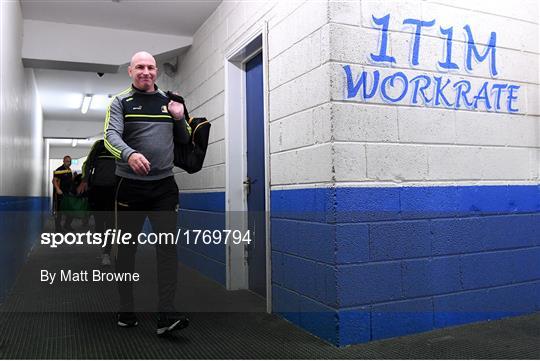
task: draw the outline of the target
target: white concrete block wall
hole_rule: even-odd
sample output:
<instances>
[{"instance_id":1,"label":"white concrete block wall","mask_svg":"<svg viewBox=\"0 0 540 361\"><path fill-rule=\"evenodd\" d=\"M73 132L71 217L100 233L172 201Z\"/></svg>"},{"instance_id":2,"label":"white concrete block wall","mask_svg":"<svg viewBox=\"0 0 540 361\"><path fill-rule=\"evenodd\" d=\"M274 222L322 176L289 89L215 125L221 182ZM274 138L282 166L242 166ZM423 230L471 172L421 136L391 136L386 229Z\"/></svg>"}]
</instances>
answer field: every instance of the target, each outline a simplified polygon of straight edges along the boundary
<instances>
[{"instance_id":1,"label":"white concrete block wall","mask_svg":"<svg viewBox=\"0 0 540 361\"><path fill-rule=\"evenodd\" d=\"M1 7L0 32L2 48L0 55L0 66L1 70L0 79L0 96L2 104L0 108L0 196L44 196L44 188L45 166L43 150L43 117L34 74L32 70L24 69L21 60L21 53L23 33L22 16L19 2L9 2L1 1Z\"/></svg>"},{"instance_id":2,"label":"white concrete block wall","mask_svg":"<svg viewBox=\"0 0 540 361\"><path fill-rule=\"evenodd\" d=\"M331 63L332 82L335 86L331 88L332 92L332 99L336 101L358 101L359 96L361 96L362 89L355 98L347 98L347 80L343 68L346 64L350 66L354 81L356 82L360 74L365 70L369 75L367 82L368 86L368 90L371 90L373 82L373 72L379 71L379 86L384 78L388 77L398 72L403 72L409 81L417 76L425 76L430 77L435 76L442 77L443 84L448 79L452 84L465 79L469 81L471 85L471 93L477 92L486 81L493 82L490 78L468 77L461 75L456 75L406 69L387 68L384 64L380 67L371 65L364 65L343 61ZM521 95L513 103L513 107L518 109L517 114L529 114L527 109L528 101L527 89L529 84L517 81L511 81L501 80L500 83L511 84L520 86L519 91ZM373 97L365 100L364 103L389 104L381 96L380 91L377 91ZM402 92L403 85L399 84L395 87L387 87L389 95L395 98ZM411 101L413 85L409 85L409 89L404 101L408 101L408 106L423 106L422 101L415 105ZM456 95L454 91L447 93L450 102L455 102ZM504 96L501 96L500 106L504 110L506 105ZM432 79L430 89L426 95L431 97L432 95L434 84ZM484 103L480 101L478 109L486 110ZM534 104L533 99L529 103ZM534 87L539 88L537 83ZM417 97L421 100L421 96Z\"/></svg>"},{"instance_id":3,"label":"white concrete block wall","mask_svg":"<svg viewBox=\"0 0 540 361\"><path fill-rule=\"evenodd\" d=\"M355 26L329 23L331 47L330 57L332 61L341 62L345 61L357 64L369 64L369 55L373 50L371 49L373 43L377 44L379 36L378 31L374 29L362 28Z\"/></svg>"},{"instance_id":4,"label":"white concrete block wall","mask_svg":"<svg viewBox=\"0 0 540 361\"><path fill-rule=\"evenodd\" d=\"M301 6L302 6L309 0L295 0L291 1L274 1L274 6L271 12L269 12L267 16L269 23L269 28L272 29L277 25L288 17Z\"/></svg>"},{"instance_id":5,"label":"white concrete block wall","mask_svg":"<svg viewBox=\"0 0 540 361\"><path fill-rule=\"evenodd\" d=\"M357 143L338 143L333 145L333 161L335 172L335 181L338 182L357 181L368 180L367 173L368 168L367 166L366 145Z\"/></svg>"},{"instance_id":6,"label":"white concrete block wall","mask_svg":"<svg viewBox=\"0 0 540 361\"><path fill-rule=\"evenodd\" d=\"M362 0L358 1L282 1L248 2L225 1L195 34L193 46L181 59L180 73L174 81L186 97L193 116L205 116L214 122L205 170L197 175L178 174L182 188L202 190L208 188L225 190L224 177L212 168L225 170L224 149L224 51L245 33L268 20L270 146L272 185L278 186L335 182L366 184L400 182L535 181L538 176L539 123L538 84L538 19L532 15L539 10L535 1L522 0L516 5L482 2L431 0L384 1ZM519 110L516 114L488 111L482 101L476 110L457 110L411 103L410 99L398 104L385 103L378 92L373 99L347 98L343 65L350 65L354 75L379 70L382 79L398 71L402 72L410 79L416 76L441 76L454 82L467 79L476 91L486 82L503 82L520 86L518 99L514 104ZM497 34L496 60L498 73L495 78L490 75L488 60L474 65L471 73L465 69L466 34L463 27L470 24L476 44L485 44L494 30ZM397 58L393 65L371 62L370 54L378 54L381 27L372 23L372 15L380 17L390 13L388 54ZM435 20L435 26L421 29L419 65L411 66L411 49L414 39L413 26L402 24L405 18ZM443 72L437 63L444 60L446 38L439 29L454 27L452 59L460 69ZM301 162L313 165L318 171L297 167ZM391 95L399 94L399 88L388 90Z\"/></svg>"},{"instance_id":7,"label":"white concrete block wall","mask_svg":"<svg viewBox=\"0 0 540 361\"><path fill-rule=\"evenodd\" d=\"M210 144L220 140L223 140L225 135L224 124L224 117L222 116L212 121L211 122L212 126L212 130L209 137L209 142Z\"/></svg>"},{"instance_id":8,"label":"white concrete block wall","mask_svg":"<svg viewBox=\"0 0 540 361\"><path fill-rule=\"evenodd\" d=\"M484 9L480 12L435 3L419 1L404 1L396 2L390 1L362 0L362 28L380 29L380 26L373 23L372 16L379 18L387 14L391 13L389 25L390 35L390 55L395 56L399 64L408 63L410 46L403 46L404 40L408 45L413 39L414 25L403 25L403 20L409 18L420 19L426 21L435 20L435 24L430 27L422 27L421 49L426 47L426 52L421 51L420 56L425 55L429 61L425 63L420 57L420 63L417 69L424 69L431 70L442 57L443 44L441 40L447 39L440 33L439 28L454 27L454 56L464 56L464 43L468 40L463 28L467 23L471 27L476 44L486 44L492 31L497 31L497 53L503 53L507 50L517 50L525 52L538 54L538 25L526 21L489 14L482 12L489 10L491 4L484 3ZM519 75L528 70L520 67L513 67L517 75L508 70L509 74L498 77L502 79L522 80ZM467 74L464 68L460 66L459 74ZM457 59L456 64L463 65L462 59ZM483 75L490 75L486 71ZM437 52L432 54L431 49ZM522 76L525 80L530 78ZM338 17L335 22L340 22ZM479 73L475 70L475 76ZM371 48L376 50L376 46ZM502 60L498 63L503 64Z\"/></svg>"},{"instance_id":9,"label":"white concrete block wall","mask_svg":"<svg viewBox=\"0 0 540 361\"><path fill-rule=\"evenodd\" d=\"M180 191L198 191L202 190L211 191L222 191L225 183L225 168L223 163L219 165L209 166L205 166L201 171L197 173L197 176L190 175L185 172L180 172L175 174L175 179L180 186Z\"/></svg>"},{"instance_id":10,"label":"white concrete block wall","mask_svg":"<svg viewBox=\"0 0 540 361\"><path fill-rule=\"evenodd\" d=\"M327 63L273 90L270 94L270 122L274 121L294 113L305 110L312 107L320 105L326 102L330 99L330 64Z\"/></svg>"},{"instance_id":11,"label":"white concrete block wall","mask_svg":"<svg viewBox=\"0 0 540 361\"><path fill-rule=\"evenodd\" d=\"M222 164L225 162L225 143L224 139L219 141L211 144L212 146L208 149L205 160L205 166L212 166Z\"/></svg>"},{"instance_id":12,"label":"white concrete block wall","mask_svg":"<svg viewBox=\"0 0 540 361\"><path fill-rule=\"evenodd\" d=\"M366 144L367 168L367 175L369 179L377 181L399 181L414 180L419 181L427 179L429 173L428 162L428 147L417 145L385 144Z\"/></svg>"},{"instance_id":13,"label":"white concrete block wall","mask_svg":"<svg viewBox=\"0 0 540 361\"><path fill-rule=\"evenodd\" d=\"M433 109L429 111L429 117L425 117L425 108L417 107L398 107L399 141L403 143L442 143L451 144L455 142L455 111L444 109Z\"/></svg>"},{"instance_id":14,"label":"white concrete block wall","mask_svg":"<svg viewBox=\"0 0 540 361\"><path fill-rule=\"evenodd\" d=\"M430 0L430 2L435 3L449 5L459 8L475 10L504 17L528 21L534 23L538 23L539 5L536 0L520 0L519 2L501 1L496 1L490 2L489 7L485 7L485 2L481 1L459 0Z\"/></svg>"},{"instance_id":15,"label":"white concrete block wall","mask_svg":"<svg viewBox=\"0 0 540 361\"><path fill-rule=\"evenodd\" d=\"M276 153L288 150L301 148L315 144L327 143L330 142L332 134L331 109L329 104L316 107L303 111L270 123L270 153Z\"/></svg>"},{"instance_id":16,"label":"white concrete block wall","mask_svg":"<svg viewBox=\"0 0 540 361\"><path fill-rule=\"evenodd\" d=\"M258 1L252 2L224 1L194 35L193 46L180 58L180 73L173 81L185 97L192 116L203 116L212 121L212 131L207 156L203 170L195 175L188 175L181 171L175 175L182 190L224 190L225 184L224 101L225 96L224 51L240 37L255 26L261 26L263 20L268 22L268 38L270 105L270 151L274 154L271 159L273 163L271 178L273 184L288 184L330 182L333 178L332 168L333 150L331 145L332 129L330 106L330 69L329 65L330 29L328 22L328 3L324 1ZM304 164L299 168L291 173L294 164Z\"/></svg>"},{"instance_id":17,"label":"white concrete block wall","mask_svg":"<svg viewBox=\"0 0 540 361\"><path fill-rule=\"evenodd\" d=\"M286 50L277 56L270 62L269 77L269 87L271 91L277 87L298 77L318 67L328 60L329 53L329 25L325 25L300 41L294 46ZM294 59L302 59L302 61L291 61Z\"/></svg>"},{"instance_id":18,"label":"white concrete block wall","mask_svg":"<svg viewBox=\"0 0 540 361\"><path fill-rule=\"evenodd\" d=\"M320 1L307 1L297 8L274 27L270 28L268 36L269 48L269 59L271 60L285 50L294 45L321 27L328 23L328 19L327 4Z\"/></svg>"},{"instance_id":19,"label":"white concrete block wall","mask_svg":"<svg viewBox=\"0 0 540 361\"><path fill-rule=\"evenodd\" d=\"M389 31L402 31L410 34L415 28L410 25L403 25L402 20L409 18L421 19L427 21L436 19L435 26L423 28L422 32L429 36L441 37L439 26L446 28L454 26L454 40L464 41L463 25L469 24L473 30L476 43L485 44L489 38L492 29L512 29L516 31L523 32L523 36L515 37L512 32L498 33L497 43L499 47L534 52L538 52L538 44L535 37L534 30L538 22L538 18L534 21L535 8L538 15L538 5L528 1L504 2L515 8L521 8L521 12L529 12L524 18L514 18L499 14L490 13L496 2L471 1L466 7L455 6L454 1L423 1L417 0L397 1L362 0L362 27L378 27L372 23L372 15L379 17L392 12ZM337 18L335 22L341 22ZM470 7L474 5L474 10Z\"/></svg>"},{"instance_id":20,"label":"white concrete block wall","mask_svg":"<svg viewBox=\"0 0 540 361\"><path fill-rule=\"evenodd\" d=\"M531 179L535 179L537 181L540 177L540 149L536 148L534 149L529 149L529 165L531 173Z\"/></svg>"},{"instance_id":21,"label":"white concrete block wall","mask_svg":"<svg viewBox=\"0 0 540 361\"><path fill-rule=\"evenodd\" d=\"M330 1L328 5L328 10L329 16L332 20L333 23L345 24L358 26L361 25L360 8L360 1Z\"/></svg>"},{"instance_id":22,"label":"white concrete block wall","mask_svg":"<svg viewBox=\"0 0 540 361\"><path fill-rule=\"evenodd\" d=\"M534 180L530 177L534 172L529 163L530 150L525 148L481 147L458 147L442 146L440 147L429 147L429 180L449 181L456 180L502 180L513 181Z\"/></svg>"},{"instance_id":23,"label":"white concrete block wall","mask_svg":"<svg viewBox=\"0 0 540 361\"><path fill-rule=\"evenodd\" d=\"M270 161L272 165L271 182L272 185L285 185L315 183L328 183L332 181L333 177L333 169L332 144L321 144L284 152L270 155Z\"/></svg>"},{"instance_id":24,"label":"white concrete block wall","mask_svg":"<svg viewBox=\"0 0 540 361\"><path fill-rule=\"evenodd\" d=\"M538 17L535 24L525 20L511 18L501 15L485 13L498 1L494 1L485 5L481 8L468 12L467 18L470 19L469 24L473 30L475 35L475 42L484 43L489 39L490 32L494 29L506 29L511 31L497 31L497 42L499 47L511 49L538 53L538 49L537 36L534 32L538 24ZM452 6L440 6L435 4L431 5L426 4L424 7L425 15L429 11L434 11L445 12ZM527 8L523 1L515 1L513 7L526 9ZM516 37L514 32L519 32L520 36ZM455 20L449 19L450 21L455 23ZM535 14L533 9L530 14ZM462 29L461 25L458 29Z\"/></svg>"},{"instance_id":25,"label":"white concrete block wall","mask_svg":"<svg viewBox=\"0 0 540 361\"><path fill-rule=\"evenodd\" d=\"M334 103L332 106L332 122L334 130L334 140L339 141L383 142L398 142L399 139L398 134L397 107L388 107L376 105L371 105L351 103Z\"/></svg>"},{"instance_id":26,"label":"white concrete block wall","mask_svg":"<svg viewBox=\"0 0 540 361\"><path fill-rule=\"evenodd\" d=\"M489 145L508 145L511 134L509 130L511 123L514 128L518 126L513 117L511 118L504 114L494 114L478 112L455 112L456 144L472 145L476 144Z\"/></svg>"},{"instance_id":27,"label":"white concrete block wall","mask_svg":"<svg viewBox=\"0 0 540 361\"><path fill-rule=\"evenodd\" d=\"M527 106L528 114L531 115L536 115L536 116L540 115L540 93L539 88L537 84L527 84L527 90L526 88L527 94Z\"/></svg>"},{"instance_id":28,"label":"white concrete block wall","mask_svg":"<svg viewBox=\"0 0 540 361\"><path fill-rule=\"evenodd\" d=\"M190 116L197 117L201 116L205 117L209 120L213 120L223 116L224 112L224 93L222 92L217 95L211 98L207 101L201 104L199 107L193 108L190 111ZM186 100L188 106L190 106L189 100Z\"/></svg>"},{"instance_id":29,"label":"white concrete block wall","mask_svg":"<svg viewBox=\"0 0 540 361\"><path fill-rule=\"evenodd\" d=\"M503 183L514 182L538 182L538 155L540 147L539 88L538 18L529 14L538 12L538 3L524 0L512 5L495 5L491 2L447 1L386 1L362 0L358 2L339 2L330 4L329 13L333 139L338 145L342 139L360 163L364 146L367 168L365 177L359 175L356 180L336 176L336 182L363 184L411 182L424 184L471 182ZM347 80L343 69L344 65L350 65L355 82L364 70L370 74L377 69L382 79L399 71L403 72L409 79L419 75L440 76L451 81L468 80L474 89L479 89L485 81L520 85L518 100L513 104L520 110L515 114L489 111L481 101L477 110L458 110L412 103L408 93L404 101L392 104L384 101L378 92L373 98L365 100L360 96L347 98ZM492 31L497 33L496 61L498 76L490 76L489 61L474 64L472 73L465 70L466 34L462 27L470 24L476 44L487 42ZM372 23L372 15L379 18L389 13L388 54L395 57L396 64L374 63L368 56L379 53L381 26ZM435 26L422 29L418 66L411 65L411 50L414 39L413 26L402 24L405 18L428 20L435 19ZM436 63L445 59L444 47L446 39L438 30L442 27L454 26L452 59L460 68L449 72L440 70ZM336 175L353 171L345 162L335 161ZM389 94L400 94L399 83ZM484 46L478 45L479 50L484 52ZM508 11L509 7L521 9ZM368 85L374 80L368 77Z\"/></svg>"}]
</instances>

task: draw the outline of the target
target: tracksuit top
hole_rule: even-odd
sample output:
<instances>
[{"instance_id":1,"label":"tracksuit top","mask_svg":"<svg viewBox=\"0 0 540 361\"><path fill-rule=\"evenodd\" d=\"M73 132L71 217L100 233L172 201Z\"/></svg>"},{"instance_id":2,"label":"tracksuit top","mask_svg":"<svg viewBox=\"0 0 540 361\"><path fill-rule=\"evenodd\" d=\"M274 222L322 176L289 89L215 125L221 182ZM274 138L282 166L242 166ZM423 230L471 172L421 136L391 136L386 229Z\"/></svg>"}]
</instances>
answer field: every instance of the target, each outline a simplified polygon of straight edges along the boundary
<instances>
[{"instance_id":1,"label":"tracksuit top","mask_svg":"<svg viewBox=\"0 0 540 361\"><path fill-rule=\"evenodd\" d=\"M61 181L59 186L63 193L68 194L71 190L71 188L73 184L73 174L71 169L66 167L63 163L62 165L55 170L53 174L53 178L57 178ZM56 188L54 186L54 192L56 192Z\"/></svg>"},{"instance_id":2,"label":"tracksuit top","mask_svg":"<svg viewBox=\"0 0 540 361\"><path fill-rule=\"evenodd\" d=\"M165 93L156 86L153 92L140 91L132 85L128 88L114 97L110 104L106 114L104 129L104 142L106 147L116 159L116 176L139 180L159 180L173 175L173 124L174 120L170 114L167 107L169 100ZM142 154L150 163L150 173L144 177L133 172L127 162L129 156L136 152ZM180 123L183 127L179 127L184 134L177 135L182 143L187 143L189 139L185 119L180 119Z\"/></svg>"}]
</instances>

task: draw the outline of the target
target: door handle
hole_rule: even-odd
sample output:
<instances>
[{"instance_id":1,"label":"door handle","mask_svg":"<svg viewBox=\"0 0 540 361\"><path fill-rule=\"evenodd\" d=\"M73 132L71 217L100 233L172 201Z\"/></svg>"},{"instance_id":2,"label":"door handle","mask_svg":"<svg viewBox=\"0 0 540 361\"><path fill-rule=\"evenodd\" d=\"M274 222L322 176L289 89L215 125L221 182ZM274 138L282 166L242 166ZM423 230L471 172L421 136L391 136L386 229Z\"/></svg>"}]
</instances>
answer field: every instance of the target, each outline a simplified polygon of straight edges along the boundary
<instances>
[{"instance_id":1,"label":"door handle","mask_svg":"<svg viewBox=\"0 0 540 361\"><path fill-rule=\"evenodd\" d=\"M247 195L249 195L251 191L251 185L256 183L257 182L256 178L255 180L251 180L251 179L248 175L245 181L243 181L243 183L247 188Z\"/></svg>"}]
</instances>

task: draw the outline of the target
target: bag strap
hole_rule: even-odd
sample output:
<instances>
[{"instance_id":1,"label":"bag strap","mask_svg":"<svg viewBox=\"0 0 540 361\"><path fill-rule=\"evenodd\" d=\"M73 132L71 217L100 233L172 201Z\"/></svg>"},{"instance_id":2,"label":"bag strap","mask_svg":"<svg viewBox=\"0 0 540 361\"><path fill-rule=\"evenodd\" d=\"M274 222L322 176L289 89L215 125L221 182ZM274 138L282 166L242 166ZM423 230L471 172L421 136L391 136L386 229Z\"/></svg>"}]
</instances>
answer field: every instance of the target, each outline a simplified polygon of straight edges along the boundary
<instances>
[{"instance_id":1,"label":"bag strap","mask_svg":"<svg viewBox=\"0 0 540 361\"><path fill-rule=\"evenodd\" d=\"M185 101L183 97L179 95L175 94L171 91L167 91L166 94L169 99L176 102L181 103L184 107L184 115L185 119L190 119L189 114L187 108L185 104Z\"/></svg>"}]
</instances>

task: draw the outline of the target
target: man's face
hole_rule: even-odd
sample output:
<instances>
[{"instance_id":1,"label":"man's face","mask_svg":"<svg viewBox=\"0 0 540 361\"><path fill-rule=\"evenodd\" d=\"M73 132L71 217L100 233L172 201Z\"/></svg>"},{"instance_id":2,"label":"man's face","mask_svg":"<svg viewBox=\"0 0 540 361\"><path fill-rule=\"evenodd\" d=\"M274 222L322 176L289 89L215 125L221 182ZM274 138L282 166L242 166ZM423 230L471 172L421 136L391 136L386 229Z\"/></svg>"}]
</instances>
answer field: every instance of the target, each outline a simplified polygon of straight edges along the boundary
<instances>
[{"instance_id":1,"label":"man's face","mask_svg":"<svg viewBox=\"0 0 540 361\"><path fill-rule=\"evenodd\" d=\"M128 73L132 80L135 87L141 90L148 91L154 91L154 84L157 77L157 69L156 64L154 59L151 55L141 54L135 56L132 60L131 64L128 68Z\"/></svg>"},{"instance_id":2,"label":"man's face","mask_svg":"<svg viewBox=\"0 0 540 361\"><path fill-rule=\"evenodd\" d=\"M71 158L69 157L64 157L63 162L64 166L66 167L70 167L71 165Z\"/></svg>"}]
</instances>

